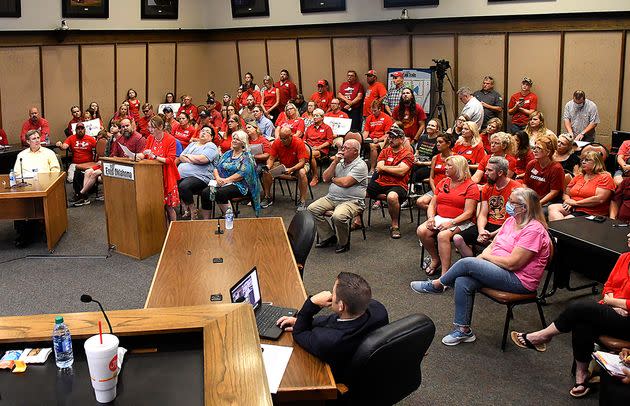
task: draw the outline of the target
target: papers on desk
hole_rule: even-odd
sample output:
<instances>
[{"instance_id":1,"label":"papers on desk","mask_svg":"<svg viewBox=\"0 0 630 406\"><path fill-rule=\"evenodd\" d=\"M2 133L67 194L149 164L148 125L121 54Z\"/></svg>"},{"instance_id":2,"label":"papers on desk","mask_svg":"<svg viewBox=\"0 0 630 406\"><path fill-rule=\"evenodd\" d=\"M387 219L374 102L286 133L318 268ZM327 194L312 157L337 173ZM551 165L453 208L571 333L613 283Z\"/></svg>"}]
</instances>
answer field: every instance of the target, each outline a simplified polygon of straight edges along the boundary
<instances>
[{"instance_id":1,"label":"papers on desk","mask_svg":"<svg viewBox=\"0 0 630 406\"><path fill-rule=\"evenodd\" d=\"M612 376L621 377L625 377L623 370L624 367L627 367L621 361L618 355L605 352L601 351L597 351L592 354L593 359L594 359Z\"/></svg>"},{"instance_id":2,"label":"papers on desk","mask_svg":"<svg viewBox=\"0 0 630 406\"><path fill-rule=\"evenodd\" d=\"M130 158L134 158L136 154L131 151L124 145L123 145L119 142L117 142L117 143L124 153L126 157Z\"/></svg>"},{"instance_id":3,"label":"papers on desk","mask_svg":"<svg viewBox=\"0 0 630 406\"><path fill-rule=\"evenodd\" d=\"M266 344L261 344L262 349L263 361L267 377L270 393L274 394L277 393L278 389L287 366L292 353L293 348Z\"/></svg>"}]
</instances>

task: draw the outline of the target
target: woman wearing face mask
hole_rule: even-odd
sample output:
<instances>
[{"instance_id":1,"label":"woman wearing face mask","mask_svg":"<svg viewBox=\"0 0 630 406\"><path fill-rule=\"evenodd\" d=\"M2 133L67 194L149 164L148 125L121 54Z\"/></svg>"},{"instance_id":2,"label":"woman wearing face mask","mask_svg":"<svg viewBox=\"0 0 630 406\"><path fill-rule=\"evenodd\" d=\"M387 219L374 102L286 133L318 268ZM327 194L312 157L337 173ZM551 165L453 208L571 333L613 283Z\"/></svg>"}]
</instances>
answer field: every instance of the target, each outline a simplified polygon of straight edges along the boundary
<instances>
[{"instance_id":1,"label":"woman wearing face mask","mask_svg":"<svg viewBox=\"0 0 630 406\"><path fill-rule=\"evenodd\" d=\"M538 195L530 188L518 188L513 190L506 206L506 211L510 216L501 227L493 241L479 256L463 258L458 261L440 278L432 281L411 281L411 289L418 293L443 293L447 287L454 287L455 311L453 323L456 328L442 339L443 344L453 346L463 342L473 342L476 338L470 326L473 312L474 297L477 290L486 287L515 293L528 294L536 291L551 253L552 244L547 230L547 226Z\"/></svg>"}]
</instances>

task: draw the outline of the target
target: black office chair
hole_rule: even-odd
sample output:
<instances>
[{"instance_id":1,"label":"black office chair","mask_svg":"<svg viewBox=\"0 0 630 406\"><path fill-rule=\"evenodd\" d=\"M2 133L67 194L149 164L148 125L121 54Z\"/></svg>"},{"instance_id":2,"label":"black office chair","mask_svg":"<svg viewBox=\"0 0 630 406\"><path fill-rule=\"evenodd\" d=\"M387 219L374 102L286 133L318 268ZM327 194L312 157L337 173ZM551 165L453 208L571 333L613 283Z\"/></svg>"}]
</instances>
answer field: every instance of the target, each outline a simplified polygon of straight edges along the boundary
<instances>
[{"instance_id":1,"label":"black office chair","mask_svg":"<svg viewBox=\"0 0 630 406\"><path fill-rule=\"evenodd\" d=\"M347 382L338 385L341 395L342 403L354 405L391 405L400 401L418 388L421 383L421 362L433 340L435 333L435 325L429 317L423 314L412 314L378 329L369 334L361 344L355 353L346 374Z\"/></svg>"},{"instance_id":2,"label":"black office chair","mask_svg":"<svg viewBox=\"0 0 630 406\"><path fill-rule=\"evenodd\" d=\"M303 277L303 271L305 263L315 240L316 230L314 219L311 213L305 210L306 211L300 211L295 214L288 228L287 233L288 237L299 272L301 277Z\"/></svg>"}]
</instances>

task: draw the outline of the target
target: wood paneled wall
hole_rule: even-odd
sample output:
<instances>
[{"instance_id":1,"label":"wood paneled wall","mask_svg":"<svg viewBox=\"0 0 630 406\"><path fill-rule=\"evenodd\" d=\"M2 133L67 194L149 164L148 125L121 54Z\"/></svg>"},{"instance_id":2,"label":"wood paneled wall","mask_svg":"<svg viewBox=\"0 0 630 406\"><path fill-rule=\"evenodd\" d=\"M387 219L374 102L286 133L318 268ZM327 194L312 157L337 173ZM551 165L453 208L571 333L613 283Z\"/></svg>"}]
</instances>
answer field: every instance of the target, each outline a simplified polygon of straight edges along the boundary
<instances>
[{"instance_id":1,"label":"wood paneled wall","mask_svg":"<svg viewBox=\"0 0 630 406\"><path fill-rule=\"evenodd\" d=\"M109 119L129 88L134 88L143 102L147 100L155 106L162 102L165 92L172 91L178 95L190 94L195 104L204 104L208 90L212 88L220 99L224 92L233 94L245 72L251 71L259 85L267 72L277 81L280 69L288 69L293 80L307 99L316 89L316 80L327 79L335 91L346 78L347 69L357 70L361 81L365 81L364 73L371 68L376 69L380 80L386 81L387 67L429 67L434 59L448 59L453 67L450 77L455 87L468 86L475 90L479 88L483 77L488 74L495 78L495 86L507 103L510 95L518 90L523 76L530 76L534 82L533 91L539 95L539 108L545 115L548 127L555 132L560 131L562 107L579 87L599 106L601 122L597 130L599 140L608 143L611 130L619 128L630 130L630 103L623 103L624 94L630 93L630 69L627 64L628 32L618 27L607 31L582 29L519 30L510 32L505 22L506 31L494 30L473 32L450 25L454 32L434 34L392 32L369 35L350 27L337 27L326 36L309 35L305 38L298 28L286 28L284 37L277 34L268 38L255 31L248 35L235 31L234 39L212 35L205 37L214 39L157 41L153 37L134 42L132 32L128 41L95 44L92 37L84 44L48 45L0 46L0 124L7 132L12 142L16 141L30 105L40 107L51 123L53 139L61 139L65 126L70 118L69 107L75 103L84 108L93 100L100 104L104 121ZM461 107L446 81L445 100L451 122Z\"/></svg>"}]
</instances>

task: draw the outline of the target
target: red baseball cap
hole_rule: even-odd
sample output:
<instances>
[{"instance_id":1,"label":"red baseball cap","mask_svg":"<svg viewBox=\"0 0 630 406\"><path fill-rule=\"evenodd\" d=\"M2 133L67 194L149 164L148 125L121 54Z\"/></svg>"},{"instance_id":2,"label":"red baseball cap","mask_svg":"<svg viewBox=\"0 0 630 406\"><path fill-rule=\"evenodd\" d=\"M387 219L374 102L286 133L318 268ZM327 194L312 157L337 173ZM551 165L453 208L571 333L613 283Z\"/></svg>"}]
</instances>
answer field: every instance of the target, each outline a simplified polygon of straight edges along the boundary
<instances>
[{"instance_id":1,"label":"red baseball cap","mask_svg":"<svg viewBox=\"0 0 630 406\"><path fill-rule=\"evenodd\" d=\"M377 76L377 72L374 70L372 69L368 71L365 75L372 76Z\"/></svg>"},{"instance_id":2,"label":"red baseball cap","mask_svg":"<svg viewBox=\"0 0 630 406\"><path fill-rule=\"evenodd\" d=\"M391 74L393 75L391 76L396 77L404 77L404 73L401 71L397 71Z\"/></svg>"},{"instance_id":3,"label":"red baseball cap","mask_svg":"<svg viewBox=\"0 0 630 406\"><path fill-rule=\"evenodd\" d=\"M317 85L320 85L325 86L326 84L325 80L319 80L317 83Z\"/></svg>"}]
</instances>

